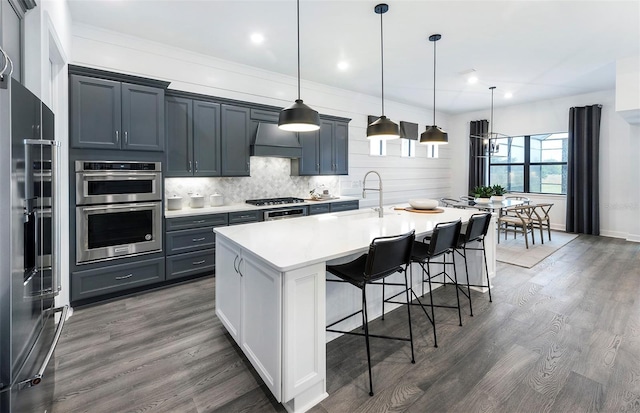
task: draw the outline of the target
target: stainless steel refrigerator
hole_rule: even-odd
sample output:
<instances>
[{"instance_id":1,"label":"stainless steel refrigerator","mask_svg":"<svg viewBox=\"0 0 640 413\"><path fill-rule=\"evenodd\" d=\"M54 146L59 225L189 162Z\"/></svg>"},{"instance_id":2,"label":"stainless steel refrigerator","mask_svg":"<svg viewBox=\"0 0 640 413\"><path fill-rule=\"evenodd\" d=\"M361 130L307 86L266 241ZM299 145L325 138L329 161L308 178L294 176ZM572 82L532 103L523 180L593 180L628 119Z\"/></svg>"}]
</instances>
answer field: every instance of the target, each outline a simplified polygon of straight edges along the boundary
<instances>
[{"instance_id":1,"label":"stainless steel refrigerator","mask_svg":"<svg viewBox=\"0 0 640 413\"><path fill-rule=\"evenodd\" d=\"M0 269L0 413L39 413L50 412L53 399L54 352L66 318L68 306L55 308L54 300L59 291L59 275L56 270L56 260L60 253L56 240L56 222L58 214L56 203L56 191L58 143L54 138L54 117L52 112L34 95L17 81L6 75L0 81L0 150L3 154L0 158L0 199Z\"/></svg>"}]
</instances>

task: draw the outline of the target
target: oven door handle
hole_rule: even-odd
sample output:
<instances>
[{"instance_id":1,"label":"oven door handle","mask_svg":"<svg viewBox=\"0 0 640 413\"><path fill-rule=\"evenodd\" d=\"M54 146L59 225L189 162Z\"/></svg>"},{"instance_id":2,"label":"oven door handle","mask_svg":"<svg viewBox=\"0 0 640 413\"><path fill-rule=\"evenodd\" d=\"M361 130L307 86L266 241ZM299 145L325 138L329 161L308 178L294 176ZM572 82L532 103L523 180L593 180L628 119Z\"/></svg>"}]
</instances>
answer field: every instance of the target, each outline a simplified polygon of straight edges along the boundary
<instances>
[{"instance_id":1,"label":"oven door handle","mask_svg":"<svg viewBox=\"0 0 640 413\"><path fill-rule=\"evenodd\" d=\"M88 178L96 178L104 180L108 180L114 177L121 178L125 178L129 180L138 180L142 177L158 177L161 173L149 173L127 172L103 172L101 173L81 173L83 177Z\"/></svg>"},{"instance_id":2,"label":"oven door handle","mask_svg":"<svg viewBox=\"0 0 640 413\"><path fill-rule=\"evenodd\" d=\"M52 357L60 338L66 320L69 307L68 305L64 305L64 306L56 308L52 310L54 313L58 312L62 312L60 320L57 326L53 340L49 349L38 371L32 376L18 383L18 389L20 390L26 387L32 387L41 383L44 372Z\"/></svg>"},{"instance_id":3,"label":"oven door handle","mask_svg":"<svg viewBox=\"0 0 640 413\"><path fill-rule=\"evenodd\" d=\"M131 211L141 210L146 209L153 208L157 205L152 203L142 204L137 203L135 204L129 204L111 205L91 207L81 207L83 211L97 211L112 210L125 209Z\"/></svg>"}]
</instances>

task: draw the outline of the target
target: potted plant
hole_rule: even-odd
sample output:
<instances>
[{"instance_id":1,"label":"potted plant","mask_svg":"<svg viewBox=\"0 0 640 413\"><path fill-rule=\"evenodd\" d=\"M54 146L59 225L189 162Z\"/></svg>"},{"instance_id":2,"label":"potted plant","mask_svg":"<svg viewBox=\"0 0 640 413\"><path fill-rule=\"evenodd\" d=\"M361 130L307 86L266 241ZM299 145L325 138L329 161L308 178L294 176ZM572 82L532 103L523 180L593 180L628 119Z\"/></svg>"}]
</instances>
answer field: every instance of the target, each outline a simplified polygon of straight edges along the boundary
<instances>
[{"instance_id":1,"label":"potted plant","mask_svg":"<svg viewBox=\"0 0 640 413\"><path fill-rule=\"evenodd\" d=\"M491 198L492 202L502 202L503 200L503 196L508 192L505 188L498 184L492 186L493 194Z\"/></svg>"},{"instance_id":2,"label":"potted plant","mask_svg":"<svg viewBox=\"0 0 640 413\"><path fill-rule=\"evenodd\" d=\"M480 203L487 203L491 202L491 197L493 194L493 188L489 186L477 186L474 190L473 192L475 197L475 202Z\"/></svg>"}]
</instances>

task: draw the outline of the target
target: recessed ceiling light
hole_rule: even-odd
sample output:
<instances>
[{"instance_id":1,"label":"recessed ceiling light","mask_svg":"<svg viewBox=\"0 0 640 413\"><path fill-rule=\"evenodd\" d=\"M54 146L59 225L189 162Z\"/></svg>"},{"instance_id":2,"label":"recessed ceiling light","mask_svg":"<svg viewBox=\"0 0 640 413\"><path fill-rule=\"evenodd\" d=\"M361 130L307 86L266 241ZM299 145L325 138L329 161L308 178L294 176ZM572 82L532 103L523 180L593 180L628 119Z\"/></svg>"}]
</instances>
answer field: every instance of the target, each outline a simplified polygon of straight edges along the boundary
<instances>
[{"instance_id":1,"label":"recessed ceiling light","mask_svg":"<svg viewBox=\"0 0 640 413\"><path fill-rule=\"evenodd\" d=\"M259 33L252 33L250 37L251 41L255 44L261 44L263 43L265 39L264 35L263 35Z\"/></svg>"},{"instance_id":2,"label":"recessed ceiling light","mask_svg":"<svg viewBox=\"0 0 640 413\"><path fill-rule=\"evenodd\" d=\"M345 61L341 61L337 63L337 68L342 71L344 71L348 69L349 67L349 63Z\"/></svg>"},{"instance_id":3,"label":"recessed ceiling light","mask_svg":"<svg viewBox=\"0 0 640 413\"><path fill-rule=\"evenodd\" d=\"M504 98L507 99L509 99L513 97L513 94L511 92L507 92L504 94Z\"/></svg>"},{"instance_id":4,"label":"recessed ceiling light","mask_svg":"<svg viewBox=\"0 0 640 413\"><path fill-rule=\"evenodd\" d=\"M478 77L474 75L472 75L468 77L467 82L470 84L474 84L478 82Z\"/></svg>"}]
</instances>

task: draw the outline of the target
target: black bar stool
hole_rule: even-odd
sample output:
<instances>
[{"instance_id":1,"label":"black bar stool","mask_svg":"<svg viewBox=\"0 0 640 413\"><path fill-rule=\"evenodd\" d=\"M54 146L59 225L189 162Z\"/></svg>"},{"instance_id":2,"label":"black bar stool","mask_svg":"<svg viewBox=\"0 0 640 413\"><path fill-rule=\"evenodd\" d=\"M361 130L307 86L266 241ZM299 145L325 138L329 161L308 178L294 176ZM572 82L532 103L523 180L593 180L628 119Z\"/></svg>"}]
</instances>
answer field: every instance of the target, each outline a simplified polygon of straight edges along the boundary
<instances>
[{"instance_id":1,"label":"black bar stool","mask_svg":"<svg viewBox=\"0 0 640 413\"><path fill-rule=\"evenodd\" d=\"M430 300L431 316L427 316L433 327L434 342L434 346L437 347L437 339L434 307L447 308L457 308L459 317L459 325L462 326L460 306L458 290L460 289L457 280L456 268L454 258L451 263L446 260L447 255L452 254L457 243L461 228L461 220L442 223L436 225L431 236L426 238L422 242L418 241L414 242L411 257L411 261L420 265L422 269L422 294L424 297L424 282L428 283ZM432 284L448 284L450 283L454 284L456 289L457 306L441 305L435 305L433 299L432 288ZM443 265L443 271L436 274L431 274L430 267L431 263ZM453 265L453 279L446 269L446 265ZM432 281L432 279L442 274L444 278L443 281ZM443 257L443 262L433 262L434 258ZM423 304L417 303L420 305L424 308ZM448 278L450 282L446 282Z\"/></svg>"},{"instance_id":2,"label":"black bar stool","mask_svg":"<svg viewBox=\"0 0 640 413\"><path fill-rule=\"evenodd\" d=\"M411 362L415 364L410 307L408 305L409 338L401 337L369 334L366 295L366 285L383 285L375 281L381 280L397 272L404 272L405 283L392 283L386 282L385 285L405 286L406 300L409 304L409 288L406 269L410 262L411 252L415 237L415 230L406 234L373 238L367 253L348 263L337 265L327 265L326 270L341 280L326 280L330 282L347 282L362 290L362 309L355 312L327 326L325 331L347 334L364 336L366 344L370 390L369 395L373 396L371 364L369 337L407 341L411 342ZM362 314L364 333L338 330L331 327L360 313Z\"/></svg>"},{"instance_id":3,"label":"black bar stool","mask_svg":"<svg viewBox=\"0 0 640 413\"><path fill-rule=\"evenodd\" d=\"M460 233L454 250L464 257L466 275L467 279L467 292L462 291L465 296L469 299L470 315L473 316L470 287L488 287L489 301L492 302L490 284L485 245L485 238L487 234L492 214L484 213L482 214L475 214L471 216L467 224L466 231ZM469 284L469 274L467 256L467 250L473 250L482 251L486 275L487 284ZM468 245L472 243L480 243L482 247L473 247Z\"/></svg>"}]
</instances>

